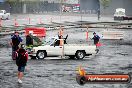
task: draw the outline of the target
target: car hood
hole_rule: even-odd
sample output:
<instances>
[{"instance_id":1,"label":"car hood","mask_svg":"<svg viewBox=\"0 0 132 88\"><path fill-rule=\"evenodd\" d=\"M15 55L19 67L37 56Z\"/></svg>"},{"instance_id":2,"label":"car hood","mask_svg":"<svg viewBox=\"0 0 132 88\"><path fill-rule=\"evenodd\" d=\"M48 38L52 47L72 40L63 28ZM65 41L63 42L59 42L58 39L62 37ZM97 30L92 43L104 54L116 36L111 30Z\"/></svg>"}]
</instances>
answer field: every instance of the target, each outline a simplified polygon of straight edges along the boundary
<instances>
[{"instance_id":1,"label":"car hood","mask_svg":"<svg viewBox=\"0 0 132 88\"><path fill-rule=\"evenodd\" d=\"M47 47L50 47L50 45L44 45L42 46L35 47L32 49L39 49L39 50L43 49Z\"/></svg>"}]
</instances>

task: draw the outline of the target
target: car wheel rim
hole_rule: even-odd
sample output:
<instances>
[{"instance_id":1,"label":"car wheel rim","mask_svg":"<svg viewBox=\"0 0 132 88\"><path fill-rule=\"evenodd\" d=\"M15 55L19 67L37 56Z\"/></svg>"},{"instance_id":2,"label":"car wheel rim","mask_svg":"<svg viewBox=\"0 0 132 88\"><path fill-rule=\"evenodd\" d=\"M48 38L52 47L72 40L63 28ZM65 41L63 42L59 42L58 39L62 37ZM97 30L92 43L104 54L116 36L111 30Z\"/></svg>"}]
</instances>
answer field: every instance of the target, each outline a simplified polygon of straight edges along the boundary
<instances>
[{"instance_id":1,"label":"car wheel rim","mask_svg":"<svg viewBox=\"0 0 132 88\"><path fill-rule=\"evenodd\" d=\"M39 52L38 56L40 57L38 58L44 58L44 53L43 52Z\"/></svg>"},{"instance_id":2,"label":"car wheel rim","mask_svg":"<svg viewBox=\"0 0 132 88\"><path fill-rule=\"evenodd\" d=\"M84 56L82 52L79 52L78 54L79 58L83 58L83 56Z\"/></svg>"}]
</instances>

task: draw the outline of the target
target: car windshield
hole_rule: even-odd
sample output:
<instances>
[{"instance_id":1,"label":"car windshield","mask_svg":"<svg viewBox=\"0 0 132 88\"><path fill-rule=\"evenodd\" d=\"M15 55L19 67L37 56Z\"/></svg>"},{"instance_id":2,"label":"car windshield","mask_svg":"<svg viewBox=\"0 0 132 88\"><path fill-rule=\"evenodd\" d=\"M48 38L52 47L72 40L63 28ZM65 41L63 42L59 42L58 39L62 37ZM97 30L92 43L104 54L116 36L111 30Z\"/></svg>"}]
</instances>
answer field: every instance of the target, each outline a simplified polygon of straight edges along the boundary
<instances>
[{"instance_id":1,"label":"car windshield","mask_svg":"<svg viewBox=\"0 0 132 88\"><path fill-rule=\"evenodd\" d=\"M45 45L49 45L53 44L55 38L47 38L43 40L43 44Z\"/></svg>"}]
</instances>

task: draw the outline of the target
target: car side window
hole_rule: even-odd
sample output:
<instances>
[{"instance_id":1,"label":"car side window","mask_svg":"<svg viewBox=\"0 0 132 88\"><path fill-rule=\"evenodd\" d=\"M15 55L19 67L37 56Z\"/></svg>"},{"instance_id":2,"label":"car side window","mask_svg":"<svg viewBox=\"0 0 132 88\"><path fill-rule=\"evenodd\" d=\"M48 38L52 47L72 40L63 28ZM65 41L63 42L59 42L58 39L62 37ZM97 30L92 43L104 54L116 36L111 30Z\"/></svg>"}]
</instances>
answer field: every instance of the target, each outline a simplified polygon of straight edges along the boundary
<instances>
[{"instance_id":1,"label":"car side window","mask_svg":"<svg viewBox=\"0 0 132 88\"><path fill-rule=\"evenodd\" d=\"M60 42L60 40L57 40L54 44L55 46L59 46Z\"/></svg>"}]
</instances>

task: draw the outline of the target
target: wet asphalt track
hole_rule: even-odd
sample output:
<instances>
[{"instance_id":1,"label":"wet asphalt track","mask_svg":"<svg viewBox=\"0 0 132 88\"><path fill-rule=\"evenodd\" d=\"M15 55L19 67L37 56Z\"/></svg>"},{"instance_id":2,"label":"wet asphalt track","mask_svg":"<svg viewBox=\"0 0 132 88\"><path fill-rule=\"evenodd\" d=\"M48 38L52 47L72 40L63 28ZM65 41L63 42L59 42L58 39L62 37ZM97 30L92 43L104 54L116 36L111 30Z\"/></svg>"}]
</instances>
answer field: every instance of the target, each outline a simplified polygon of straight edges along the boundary
<instances>
[{"instance_id":1,"label":"wet asphalt track","mask_svg":"<svg viewBox=\"0 0 132 88\"><path fill-rule=\"evenodd\" d=\"M0 48L0 88L132 88L132 84L131 83L127 84L87 84L83 86L78 85L76 81L76 71L79 65L83 65L82 66L86 71L88 73L102 74L103 73L130 73L132 76L132 38L131 33L132 35L132 30L126 30L124 28L123 32L125 30L125 33L124 40L101 40L101 41L103 45L104 46L100 47L100 52L96 55L84 58L84 60L76 60L60 59L60 57L49 57L44 60L29 60L28 63L26 70L24 74L25 76L23 79L23 84L18 84L17 81L17 68L14 61L11 60L11 48L6 46ZM65 34L69 34L69 36L67 42L70 43L87 43L85 40L85 29L68 29L70 30L65 30ZM9 36L5 36L4 38L1 38L0 44L2 44L6 45L7 42L9 38ZM48 34L48 36L57 34L58 31L50 31L46 34ZM90 31L101 31L105 29L103 29L90 29ZM89 40L89 44L93 44L91 40Z\"/></svg>"}]
</instances>

